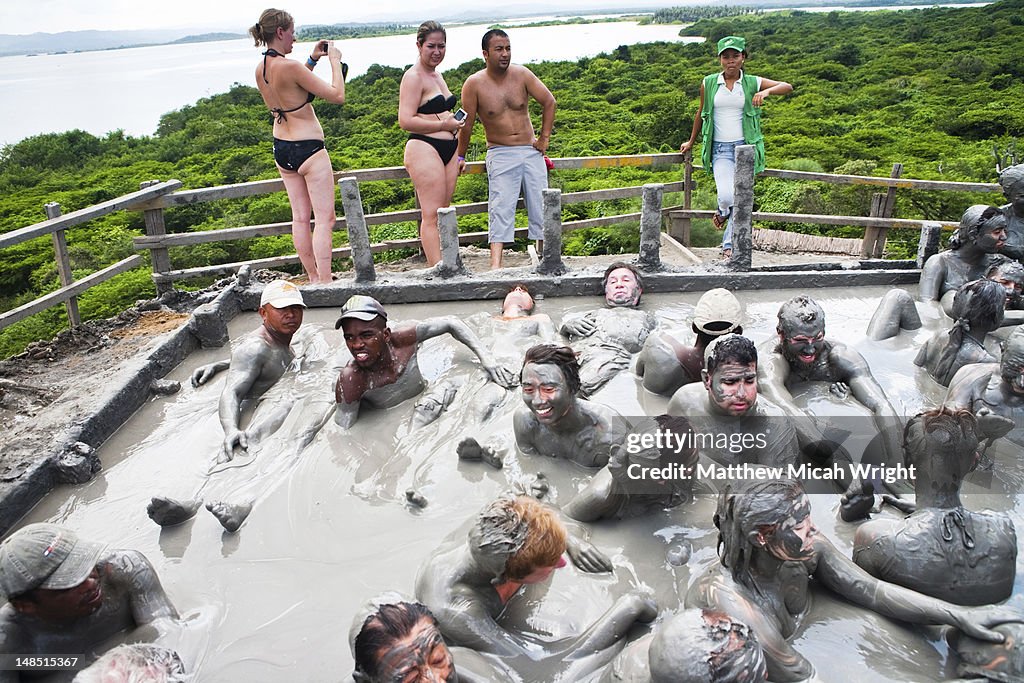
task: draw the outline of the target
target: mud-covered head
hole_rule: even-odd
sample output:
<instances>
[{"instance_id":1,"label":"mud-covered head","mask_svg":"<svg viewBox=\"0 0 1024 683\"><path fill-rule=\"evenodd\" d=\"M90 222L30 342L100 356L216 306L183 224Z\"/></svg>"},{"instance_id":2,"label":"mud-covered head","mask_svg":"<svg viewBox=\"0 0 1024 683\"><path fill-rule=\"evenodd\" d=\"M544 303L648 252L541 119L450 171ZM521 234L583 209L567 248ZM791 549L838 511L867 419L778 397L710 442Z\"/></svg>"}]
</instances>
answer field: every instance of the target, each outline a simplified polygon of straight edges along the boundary
<instances>
[{"instance_id":1,"label":"mud-covered head","mask_svg":"<svg viewBox=\"0 0 1024 683\"><path fill-rule=\"evenodd\" d=\"M952 315L955 320L963 320L969 322L970 329L978 331L983 330L990 331L999 327L1003 320L1005 312L1005 289L993 280L981 279L968 282L960 287L954 297L952 308Z\"/></svg>"},{"instance_id":2,"label":"mud-covered head","mask_svg":"<svg viewBox=\"0 0 1024 683\"><path fill-rule=\"evenodd\" d=\"M705 350L704 369L701 374L702 380L711 402L723 414L735 416L745 415L755 406L758 394L757 373L757 351L752 341L737 334L728 334L713 341Z\"/></svg>"},{"instance_id":3,"label":"mud-covered head","mask_svg":"<svg viewBox=\"0 0 1024 683\"><path fill-rule=\"evenodd\" d=\"M527 350L520 376L520 390L523 401L538 422L549 427L557 424L568 415L573 414L581 384L579 366L575 352L570 347L550 344L539 344Z\"/></svg>"},{"instance_id":4,"label":"mud-covered head","mask_svg":"<svg viewBox=\"0 0 1024 683\"><path fill-rule=\"evenodd\" d=\"M451 654L441 634L438 623L428 608L420 603L406 599L395 593L389 593L370 600L356 613L350 631L349 642L355 664L353 679L359 683L380 683L432 681L453 683L457 678Z\"/></svg>"},{"instance_id":5,"label":"mud-covered head","mask_svg":"<svg viewBox=\"0 0 1024 683\"><path fill-rule=\"evenodd\" d=\"M608 469L614 480L629 493L659 493L663 491L667 494L669 490L689 481L680 477L674 477L668 480L643 475L654 469L664 470L675 465L679 468L690 468L696 465L699 455L695 442L693 426L686 417L663 414L658 416L645 418L627 432L623 441L612 446Z\"/></svg>"},{"instance_id":6,"label":"mud-covered head","mask_svg":"<svg viewBox=\"0 0 1024 683\"><path fill-rule=\"evenodd\" d=\"M998 261L991 266L985 275L986 279L994 281L1006 290L1006 309L1016 308L1019 304L1024 287L1024 265L1017 261L1000 256Z\"/></svg>"},{"instance_id":7,"label":"mud-covered head","mask_svg":"<svg viewBox=\"0 0 1024 683\"><path fill-rule=\"evenodd\" d=\"M825 314L820 305L809 297L802 295L793 298L782 304L778 312L777 332L780 340L780 348L783 355L789 362L805 365L811 365L818 361L825 347Z\"/></svg>"},{"instance_id":8,"label":"mud-covered head","mask_svg":"<svg viewBox=\"0 0 1024 683\"><path fill-rule=\"evenodd\" d=\"M502 315L509 317L516 317L531 315L535 307L535 301L525 284L516 284L506 295L503 301L502 308Z\"/></svg>"},{"instance_id":9,"label":"mud-covered head","mask_svg":"<svg viewBox=\"0 0 1024 683\"><path fill-rule=\"evenodd\" d=\"M957 250L968 244L973 244L986 253L998 253L1006 243L1007 235L1006 231L1007 225L1006 217L998 207L983 205L972 205L963 213L959 226L950 239L949 248L953 250Z\"/></svg>"},{"instance_id":10,"label":"mud-covered head","mask_svg":"<svg viewBox=\"0 0 1024 683\"><path fill-rule=\"evenodd\" d=\"M767 669L763 651L751 629L744 624L721 612L698 609L689 609L666 620L655 633L649 648L649 665L652 683L761 683L767 680Z\"/></svg>"},{"instance_id":11,"label":"mud-covered head","mask_svg":"<svg viewBox=\"0 0 1024 683\"><path fill-rule=\"evenodd\" d=\"M1018 325L1003 343L1002 353L1000 361L1000 374L1003 380L1014 394L1024 394L1024 327Z\"/></svg>"},{"instance_id":12,"label":"mud-covered head","mask_svg":"<svg viewBox=\"0 0 1024 683\"><path fill-rule=\"evenodd\" d=\"M750 564L756 552L766 552L777 559L785 561L800 561L812 558L814 554L813 544L817 531L810 518L810 504L802 486L798 481L790 479L766 479L742 484L730 484L720 496L713 522L718 530L718 553L723 565L731 571L734 578L746 583Z\"/></svg>"},{"instance_id":13,"label":"mud-covered head","mask_svg":"<svg viewBox=\"0 0 1024 683\"><path fill-rule=\"evenodd\" d=\"M496 585L507 581L538 582L545 580L554 569L564 565L563 555L567 546L567 531L552 508L528 496L505 496L491 503L479 514L468 535L469 546L477 565L493 575L492 583Z\"/></svg>"},{"instance_id":14,"label":"mud-covered head","mask_svg":"<svg viewBox=\"0 0 1024 683\"><path fill-rule=\"evenodd\" d=\"M1010 204L1015 215L1019 217L1024 216L1024 164L1018 164L1007 168L1002 171L999 176L999 182L1001 186L1005 197Z\"/></svg>"},{"instance_id":15,"label":"mud-covered head","mask_svg":"<svg viewBox=\"0 0 1024 683\"><path fill-rule=\"evenodd\" d=\"M633 265L622 262L616 262L609 265L603 276L602 283L606 304L612 307L634 307L638 305L643 291L642 280L640 273Z\"/></svg>"},{"instance_id":16,"label":"mud-covered head","mask_svg":"<svg viewBox=\"0 0 1024 683\"><path fill-rule=\"evenodd\" d=\"M958 481L975 468L978 458L979 441L976 418L970 411L961 409L939 408L920 413L909 420L904 428L903 445L905 462L926 471L953 477Z\"/></svg>"}]
</instances>

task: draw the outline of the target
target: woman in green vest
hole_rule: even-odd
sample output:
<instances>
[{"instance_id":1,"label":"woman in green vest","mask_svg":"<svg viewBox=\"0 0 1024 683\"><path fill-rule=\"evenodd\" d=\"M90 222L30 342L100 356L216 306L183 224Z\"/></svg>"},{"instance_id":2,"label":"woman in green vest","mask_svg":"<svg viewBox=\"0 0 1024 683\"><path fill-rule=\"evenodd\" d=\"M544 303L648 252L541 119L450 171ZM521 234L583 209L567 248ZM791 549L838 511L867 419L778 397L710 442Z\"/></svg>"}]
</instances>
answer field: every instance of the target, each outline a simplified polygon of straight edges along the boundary
<instances>
[{"instance_id":1,"label":"woman in green vest","mask_svg":"<svg viewBox=\"0 0 1024 683\"><path fill-rule=\"evenodd\" d=\"M767 97L789 94L794 88L788 83L743 74L743 65L747 56L744 37L727 36L717 42L717 52L723 72L704 77L700 89L700 105L695 115L690 138L679 147L682 154L691 149L698 136L702 136L702 164L705 171L714 175L718 198L718 206L713 222L717 229L725 228L722 247L724 257L731 257L732 224L730 219L733 206L735 163L735 147L744 144L755 145L755 174L765 169L765 155L760 123L760 108Z\"/></svg>"}]
</instances>

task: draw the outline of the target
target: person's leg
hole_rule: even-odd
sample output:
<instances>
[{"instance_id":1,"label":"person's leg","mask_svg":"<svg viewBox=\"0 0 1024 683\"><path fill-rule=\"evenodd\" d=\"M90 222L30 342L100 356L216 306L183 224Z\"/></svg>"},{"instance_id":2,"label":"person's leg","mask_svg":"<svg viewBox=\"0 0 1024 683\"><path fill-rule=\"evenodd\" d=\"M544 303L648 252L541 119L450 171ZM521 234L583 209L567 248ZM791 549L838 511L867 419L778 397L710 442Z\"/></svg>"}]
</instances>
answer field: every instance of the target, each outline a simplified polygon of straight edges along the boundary
<instances>
[{"instance_id":1,"label":"person's leg","mask_svg":"<svg viewBox=\"0 0 1024 683\"><path fill-rule=\"evenodd\" d=\"M880 302L869 323L866 334L868 338L876 341L890 338L899 334L902 329L913 330L920 329L922 323L913 298L903 290L896 289L888 291Z\"/></svg>"},{"instance_id":2,"label":"person's leg","mask_svg":"<svg viewBox=\"0 0 1024 683\"><path fill-rule=\"evenodd\" d=\"M297 172L289 171L278 166L289 200L292 213L292 228L293 242L300 261L311 283L318 283L318 273L312 245L312 236L310 230L310 219L312 211L312 207L305 179Z\"/></svg>"},{"instance_id":3,"label":"person's leg","mask_svg":"<svg viewBox=\"0 0 1024 683\"><path fill-rule=\"evenodd\" d=\"M448 170L442 163L437 151L428 143L418 140L409 140L405 145L404 164L413 182L421 212L420 235L421 245L430 267L441 261L440 241L437 220L437 210L448 205L450 201Z\"/></svg>"},{"instance_id":4,"label":"person's leg","mask_svg":"<svg viewBox=\"0 0 1024 683\"><path fill-rule=\"evenodd\" d=\"M732 234L731 215L734 202L735 160L735 147L737 143L717 143L713 144L712 161L712 167L716 185L717 199L718 206L717 211L718 216L727 220L722 247L724 251L731 251L731 240Z\"/></svg>"},{"instance_id":5,"label":"person's leg","mask_svg":"<svg viewBox=\"0 0 1024 683\"><path fill-rule=\"evenodd\" d=\"M515 147L492 147L487 152L486 163L489 190L488 205L489 237L491 260L490 265L492 269L500 268L502 263L502 251L504 244L514 242L515 212L523 180L523 166L520 162Z\"/></svg>"},{"instance_id":6,"label":"person's leg","mask_svg":"<svg viewBox=\"0 0 1024 683\"><path fill-rule=\"evenodd\" d=\"M324 284L332 282L332 245L333 231L336 223L335 200L335 187L332 168L328 152L324 149L315 153L300 166L298 173L304 178L309 201L315 218L311 249L315 264L316 280L311 276L311 284Z\"/></svg>"},{"instance_id":7,"label":"person's leg","mask_svg":"<svg viewBox=\"0 0 1024 683\"><path fill-rule=\"evenodd\" d=\"M539 253L542 253L544 217L543 206L543 190L548 187L548 174L543 154L531 146L525 149L523 161L523 197L528 215L528 238L537 241Z\"/></svg>"}]
</instances>

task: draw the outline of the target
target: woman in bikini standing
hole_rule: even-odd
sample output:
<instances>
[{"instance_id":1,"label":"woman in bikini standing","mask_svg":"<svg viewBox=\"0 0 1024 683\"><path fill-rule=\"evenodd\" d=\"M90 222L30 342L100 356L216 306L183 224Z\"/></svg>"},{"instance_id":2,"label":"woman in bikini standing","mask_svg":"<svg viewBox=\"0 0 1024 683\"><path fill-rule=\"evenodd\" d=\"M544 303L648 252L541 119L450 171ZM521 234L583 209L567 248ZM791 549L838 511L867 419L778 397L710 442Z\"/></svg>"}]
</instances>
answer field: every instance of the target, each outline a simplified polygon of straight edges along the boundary
<instances>
[{"instance_id":1,"label":"woman in bikini standing","mask_svg":"<svg viewBox=\"0 0 1024 683\"><path fill-rule=\"evenodd\" d=\"M249 32L257 46L265 45L267 49L255 72L257 86L267 106L273 114L274 156L291 204L295 248L311 284L331 283L332 234L336 220L333 169L324 144L324 133L311 104L315 96L335 104L344 104L345 89L340 50L330 41L319 41L304 65L286 58L294 45L294 22L290 14L281 10L267 8ZM329 84L312 74L317 61L327 55L333 75ZM315 217L315 230L310 231L310 213Z\"/></svg>"},{"instance_id":2,"label":"woman in bikini standing","mask_svg":"<svg viewBox=\"0 0 1024 683\"><path fill-rule=\"evenodd\" d=\"M464 124L450 113L457 102L436 67L444 60L446 45L446 32L438 22L426 21L418 28L416 41L419 51L419 59L404 75L401 83L398 119L400 127L411 134L405 148L404 164L413 182L421 210L420 241L429 266L433 266L441 260L440 238L437 223L437 209L449 206L458 176L458 161L455 155L458 132Z\"/></svg>"}]
</instances>

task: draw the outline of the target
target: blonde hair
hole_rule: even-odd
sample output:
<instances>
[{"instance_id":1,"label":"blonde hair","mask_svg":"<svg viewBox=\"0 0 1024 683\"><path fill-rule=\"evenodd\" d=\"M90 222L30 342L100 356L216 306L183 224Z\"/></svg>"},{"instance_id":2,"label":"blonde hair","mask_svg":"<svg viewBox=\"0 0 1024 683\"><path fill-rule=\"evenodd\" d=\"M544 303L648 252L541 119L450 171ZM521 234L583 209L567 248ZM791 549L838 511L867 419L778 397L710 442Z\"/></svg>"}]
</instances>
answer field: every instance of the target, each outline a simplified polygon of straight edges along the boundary
<instances>
[{"instance_id":1,"label":"blonde hair","mask_svg":"<svg viewBox=\"0 0 1024 683\"><path fill-rule=\"evenodd\" d=\"M291 15L287 11L270 8L263 11L257 23L249 29L249 33L255 42L255 46L268 45L270 41L274 39L278 28L288 29L294 25L294 21Z\"/></svg>"},{"instance_id":2,"label":"blonde hair","mask_svg":"<svg viewBox=\"0 0 1024 683\"><path fill-rule=\"evenodd\" d=\"M523 579L539 568L552 566L558 563L567 546L567 533L563 525L551 508L531 497L519 496L510 501L510 509L526 526L525 540L522 547L507 559L505 571L506 578L516 581Z\"/></svg>"},{"instance_id":3,"label":"blonde hair","mask_svg":"<svg viewBox=\"0 0 1024 683\"><path fill-rule=\"evenodd\" d=\"M416 39L417 44L422 46L430 34L435 32L439 32L446 38L446 31L440 23L432 20L429 20L422 23L417 30Z\"/></svg>"}]
</instances>

